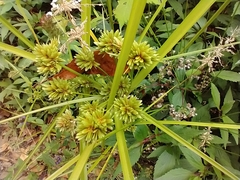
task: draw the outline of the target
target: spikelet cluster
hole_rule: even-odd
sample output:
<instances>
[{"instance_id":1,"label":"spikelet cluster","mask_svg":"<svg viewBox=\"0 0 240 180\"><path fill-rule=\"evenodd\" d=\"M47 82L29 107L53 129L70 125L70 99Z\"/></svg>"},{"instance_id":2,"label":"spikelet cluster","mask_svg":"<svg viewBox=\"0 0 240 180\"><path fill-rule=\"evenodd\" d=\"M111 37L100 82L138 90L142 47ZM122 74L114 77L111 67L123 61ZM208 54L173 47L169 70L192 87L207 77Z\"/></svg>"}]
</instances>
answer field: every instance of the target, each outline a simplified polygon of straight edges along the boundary
<instances>
[{"instance_id":1,"label":"spikelet cluster","mask_svg":"<svg viewBox=\"0 0 240 180\"><path fill-rule=\"evenodd\" d=\"M76 138L79 140L85 139L86 143L93 143L102 138L108 133L108 131L113 129L113 121L110 115L110 113L104 111L104 109L98 106L98 102L93 102L93 104L88 103L80 107L80 114L77 118L77 133Z\"/></svg>"},{"instance_id":2,"label":"spikelet cluster","mask_svg":"<svg viewBox=\"0 0 240 180\"><path fill-rule=\"evenodd\" d=\"M58 43L57 39L52 39L50 43L48 44L41 44L43 45L37 44L35 47L33 52L36 56L36 64L38 73L48 75L52 75L58 73L61 69L62 68L60 64L63 60L60 57L61 53L58 50Z\"/></svg>"},{"instance_id":3,"label":"spikelet cluster","mask_svg":"<svg viewBox=\"0 0 240 180\"><path fill-rule=\"evenodd\" d=\"M135 41L133 44L131 51L129 55L129 60L128 58L127 64L130 69L138 69L145 68L149 66L154 62L158 60L158 55L156 51L151 47L150 46L147 42L143 42L139 43Z\"/></svg>"},{"instance_id":4,"label":"spikelet cluster","mask_svg":"<svg viewBox=\"0 0 240 180\"><path fill-rule=\"evenodd\" d=\"M141 100L137 99L136 97L131 95L130 96L126 96L125 94L125 96L115 99L113 106L114 106L113 112L116 117L121 120L125 122L126 123L130 123L135 122L136 119L141 118L141 112L142 110L140 106L142 105L142 104Z\"/></svg>"},{"instance_id":5,"label":"spikelet cluster","mask_svg":"<svg viewBox=\"0 0 240 180\"><path fill-rule=\"evenodd\" d=\"M42 88L48 96L50 100L57 101L66 100L71 98L72 97L75 90L72 85L71 82L64 79L57 78L53 78L52 80L47 82L43 84L42 83Z\"/></svg>"},{"instance_id":6,"label":"spikelet cluster","mask_svg":"<svg viewBox=\"0 0 240 180\"><path fill-rule=\"evenodd\" d=\"M107 53L111 56L117 56L120 52L122 46L123 40L123 38L118 30L116 31L108 31L102 34L103 35L99 38L99 42L95 42L96 46L97 44L97 49L102 53Z\"/></svg>"}]
</instances>

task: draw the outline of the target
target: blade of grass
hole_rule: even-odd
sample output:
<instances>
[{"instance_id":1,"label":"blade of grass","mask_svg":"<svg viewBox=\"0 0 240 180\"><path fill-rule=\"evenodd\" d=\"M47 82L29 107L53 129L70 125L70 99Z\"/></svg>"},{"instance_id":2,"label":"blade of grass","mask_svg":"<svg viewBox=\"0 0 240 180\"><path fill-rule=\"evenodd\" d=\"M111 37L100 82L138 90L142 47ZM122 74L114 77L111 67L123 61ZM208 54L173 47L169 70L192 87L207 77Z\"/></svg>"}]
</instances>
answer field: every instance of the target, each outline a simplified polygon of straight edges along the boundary
<instances>
[{"instance_id":1,"label":"blade of grass","mask_svg":"<svg viewBox=\"0 0 240 180\"><path fill-rule=\"evenodd\" d=\"M39 41L35 32L25 13L24 14L24 10L22 6L21 5L20 0L16 0L17 7L18 7L20 12L28 26L28 27L32 33L37 43L39 44Z\"/></svg>"},{"instance_id":2,"label":"blade of grass","mask_svg":"<svg viewBox=\"0 0 240 180\"><path fill-rule=\"evenodd\" d=\"M30 60L35 61L35 56L34 54L21 49L7 44L2 42L0 42L0 49L1 49L8 52L12 53L18 56L26 58Z\"/></svg>"},{"instance_id":3,"label":"blade of grass","mask_svg":"<svg viewBox=\"0 0 240 180\"><path fill-rule=\"evenodd\" d=\"M188 31L198 20L211 6L215 1L216 0L201 0L197 5L183 21L178 27L171 35L161 47L158 51L158 53L160 57L158 62L153 63L150 67L142 70L140 72L133 80L131 88L131 91L133 91L139 84L151 71L162 59L178 42Z\"/></svg>"},{"instance_id":4,"label":"blade of grass","mask_svg":"<svg viewBox=\"0 0 240 180\"><path fill-rule=\"evenodd\" d=\"M163 0L159 6L158 6L157 10L156 10L146 26L140 36L138 42L141 42L149 29L151 26L153 22L157 16L157 14L158 16L160 12L163 7L165 7L165 5L167 1L168 0Z\"/></svg>"},{"instance_id":5,"label":"blade of grass","mask_svg":"<svg viewBox=\"0 0 240 180\"><path fill-rule=\"evenodd\" d=\"M37 151L40 146L50 133L51 131L54 127L56 123L56 116L55 118L51 124L49 126L47 130L43 136L41 138L34 148L31 152L27 158L23 163L19 169L17 171L14 177L13 176L13 180L17 180L19 176L25 168L27 164L31 159L33 156ZM67 107L68 106L64 106L59 112L57 116L57 117L63 113Z\"/></svg>"},{"instance_id":6,"label":"blade of grass","mask_svg":"<svg viewBox=\"0 0 240 180\"><path fill-rule=\"evenodd\" d=\"M226 0L221 6L211 17L207 22L194 36L180 52L181 53L182 53L188 49L192 44L206 29L219 15L227 6L231 1L232 0Z\"/></svg>"},{"instance_id":7,"label":"blade of grass","mask_svg":"<svg viewBox=\"0 0 240 180\"><path fill-rule=\"evenodd\" d=\"M34 110L29 112L23 113L19 115L5 119L0 121L0 124L2 124L18 118L26 116L32 114L43 111L55 108L60 107L67 105L74 104L82 102L97 100L101 99L101 96L95 95L97 96L95 96L84 98L68 101L61 103L48 106L38 109Z\"/></svg>"},{"instance_id":8,"label":"blade of grass","mask_svg":"<svg viewBox=\"0 0 240 180\"><path fill-rule=\"evenodd\" d=\"M107 0L107 1L108 15L110 23L111 28L114 30L113 14L112 11L112 0Z\"/></svg>"},{"instance_id":9,"label":"blade of grass","mask_svg":"<svg viewBox=\"0 0 240 180\"><path fill-rule=\"evenodd\" d=\"M2 16L0 16L0 22L5 26L16 36L24 43L30 48L33 49L34 47L34 43L33 43L30 41L19 31L12 25Z\"/></svg>"},{"instance_id":10,"label":"blade of grass","mask_svg":"<svg viewBox=\"0 0 240 180\"><path fill-rule=\"evenodd\" d=\"M166 120L162 120L157 122L161 123L159 124L168 125L175 125L192 126L209 127L217 128L230 129L240 129L240 125L236 124L232 124L222 123L223 122L219 123L215 123L201 122L192 122L186 121ZM151 124L147 121L142 121L144 122L139 122L136 124Z\"/></svg>"},{"instance_id":11,"label":"blade of grass","mask_svg":"<svg viewBox=\"0 0 240 180\"><path fill-rule=\"evenodd\" d=\"M238 178L238 177L234 175L234 174L224 167L208 156L191 144L184 139L182 138L177 134L172 131L162 124L161 125L161 121L158 121L156 120L152 117L146 113L144 111L143 116L143 118L160 129L167 134L180 143L195 153L209 163L219 170L223 173L230 177L232 179L237 180Z\"/></svg>"},{"instance_id":12,"label":"blade of grass","mask_svg":"<svg viewBox=\"0 0 240 180\"><path fill-rule=\"evenodd\" d=\"M95 145L95 143L94 143L92 144L91 144L85 147L80 156L76 165L73 170L73 172L72 172L70 177L69 180L75 180L79 179L81 172L84 171L85 167L85 166L90 155Z\"/></svg>"},{"instance_id":13,"label":"blade of grass","mask_svg":"<svg viewBox=\"0 0 240 180\"><path fill-rule=\"evenodd\" d=\"M120 53L119 58L116 69L110 94L109 97L107 108L109 109L111 106L113 102L119 86L121 77L124 71L127 60L136 34L143 11L146 4L146 0L134 0L131 12L130 17L126 31L126 32L122 48Z\"/></svg>"}]
</instances>

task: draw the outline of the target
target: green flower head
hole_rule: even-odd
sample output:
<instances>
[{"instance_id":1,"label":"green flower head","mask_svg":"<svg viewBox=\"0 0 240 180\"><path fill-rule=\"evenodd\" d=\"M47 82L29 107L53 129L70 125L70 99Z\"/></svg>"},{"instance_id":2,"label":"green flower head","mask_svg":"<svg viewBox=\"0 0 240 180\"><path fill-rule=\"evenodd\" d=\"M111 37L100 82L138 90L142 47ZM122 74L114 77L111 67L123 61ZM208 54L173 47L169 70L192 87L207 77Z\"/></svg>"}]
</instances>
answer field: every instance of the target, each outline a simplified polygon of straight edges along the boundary
<instances>
[{"instance_id":1,"label":"green flower head","mask_svg":"<svg viewBox=\"0 0 240 180\"><path fill-rule=\"evenodd\" d=\"M75 91L73 87L69 81L63 79L57 78L53 78L52 80L46 83L42 84L42 88L48 96L50 100L57 101L59 101L63 99L65 100L69 98L70 99Z\"/></svg>"},{"instance_id":2,"label":"green flower head","mask_svg":"<svg viewBox=\"0 0 240 180\"><path fill-rule=\"evenodd\" d=\"M98 67L100 64L99 63L95 61L93 52L89 49L88 48L84 48L75 56L76 59L76 63L80 68L85 70L86 71L93 68L94 67Z\"/></svg>"},{"instance_id":3,"label":"green flower head","mask_svg":"<svg viewBox=\"0 0 240 180\"><path fill-rule=\"evenodd\" d=\"M109 113L103 113L105 112L101 109L97 109L97 110L91 113L89 112L82 113L81 116L77 117L77 133L76 137L78 140L82 140L83 139L88 143L92 143L97 141L97 140L102 138L107 134L108 130L112 130L113 128L113 121L110 116Z\"/></svg>"},{"instance_id":4,"label":"green flower head","mask_svg":"<svg viewBox=\"0 0 240 180\"><path fill-rule=\"evenodd\" d=\"M61 116L57 117L56 122L56 129L57 127L60 131L61 132L67 131L71 133L73 136L75 129L74 131L75 127L75 119L73 115L72 117L72 113L68 108Z\"/></svg>"},{"instance_id":5,"label":"green flower head","mask_svg":"<svg viewBox=\"0 0 240 180\"><path fill-rule=\"evenodd\" d=\"M118 30L116 32L112 31L103 33L101 37L99 38L99 42L95 42L96 45L98 50L103 53L104 52L108 53L110 56L113 55L118 55L121 49L123 41L123 38Z\"/></svg>"},{"instance_id":6,"label":"green flower head","mask_svg":"<svg viewBox=\"0 0 240 180\"><path fill-rule=\"evenodd\" d=\"M140 106L142 105L141 100L139 100L134 96L130 95L132 96L126 96L116 99L115 98L114 105L113 103L114 108L113 112L116 116L118 118L126 123L131 123L135 121L136 119L141 118L141 112L142 110Z\"/></svg>"},{"instance_id":7,"label":"green flower head","mask_svg":"<svg viewBox=\"0 0 240 180\"><path fill-rule=\"evenodd\" d=\"M38 43L35 47L33 52L36 56L36 61L37 71L41 74L54 74L58 73L61 69L62 68L60 64L63 60L60 57L61 53L59 52L58 51L58 43L57 39L52 39L50 43L49 44L45 44L39 45Z\"/></svg>"},{"instance_id":8,"label":"green flower head","mask_svg":"<svg viewBox=\"0 0 240 180\"><path fill-rule=\"evenodd\" d=\"M158 55L154 49L150 47L150 45L146 43L148 42L143 42L139 43L135 41L133 44L131 51L129 55L129 60L128 58L127 65L128 65L130 69L137 69L146 68L146 67L151 65L152 63L158 59Z\"/></svg>"}]
</instances>

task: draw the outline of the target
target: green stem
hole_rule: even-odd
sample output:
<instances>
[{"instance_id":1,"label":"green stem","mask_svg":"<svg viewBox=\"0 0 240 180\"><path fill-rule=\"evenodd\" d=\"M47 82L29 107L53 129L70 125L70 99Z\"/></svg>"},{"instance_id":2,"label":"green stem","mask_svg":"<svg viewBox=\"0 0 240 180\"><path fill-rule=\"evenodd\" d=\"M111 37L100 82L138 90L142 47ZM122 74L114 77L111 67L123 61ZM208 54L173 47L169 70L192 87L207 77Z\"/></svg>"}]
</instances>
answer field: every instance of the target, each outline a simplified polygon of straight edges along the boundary
<instances>
[{"instance_id":1,"label":"green stem","mask_svg":"<svg viewBox=\"0 0 240 180\"><path fill-rule=\"evenodd\" d=\"M84 25L84 32L85 32L82 36L83 41L85 41L89 46L90 44L90 38L91 22L91 0L82 0L81 3L82 10L81 14L81 18L82 22L87 22Z\"/></svg>"},{"instance_id":2,"label":"green stem","mask_svg":"<svg viewBox=\"0 0 240 180\"><path fill-rule=\"evenodd\" d=\"M151 27L152 24L157 16L157 14L158 16L161 10L165 5L165 4L167 1L168 0L163 0L160 5L159 5L157 9L153 15L144 29L142 33L139 38L139 42L141 42L145 36L147 32ZM159 41L158 43L160 44Z\"/></svg>"},{"instance_id":3,"label":"green stem","mask_svg":"<svg viewBox=\"0 0 240 180\"><path fill-rule=\"evenodd\" d=\"M116 135L118 148L120 159L124 179L129 180L133 180L134 178L131 166L131 164L130 160L127 146L125 137L124 132L125 131L121 130L116 133ZM120 129L124 126L123 125L122 121L117 118L115 118L115 122L116 130Z\"/></svg>"},{"instance_id":4,"label":"green stem","mask_svg":"<svg viewBox=\"0 0 240 180\"><path fill-rule=\"evenodd\" d=\"M114 30L113 14L112 11L112 0L107 0L107 6L109 15L108 13L108 15L110 23L111 29Z\"/></svg>"}]
</instances>

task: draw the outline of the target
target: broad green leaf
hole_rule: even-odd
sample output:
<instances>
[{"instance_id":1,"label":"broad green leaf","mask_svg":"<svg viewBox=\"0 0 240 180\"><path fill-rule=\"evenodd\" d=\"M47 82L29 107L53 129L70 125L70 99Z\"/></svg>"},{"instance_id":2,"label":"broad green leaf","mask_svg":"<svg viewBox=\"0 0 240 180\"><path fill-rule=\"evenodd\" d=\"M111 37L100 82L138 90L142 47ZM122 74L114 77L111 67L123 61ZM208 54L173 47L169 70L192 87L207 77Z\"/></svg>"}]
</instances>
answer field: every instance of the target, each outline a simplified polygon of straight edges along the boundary
<instances>
[{"instance_id":1,"label":"broad green leaf","mask_svg":"<svg viewBox=\"0 0 240 180\"><path fill-rule=\"evenodd\" d=\"M202 164L202 160L200 156L199 156L195 153L187 148L182 146L179 146L179 147L181 150L185 157L192 166L200 170L204 170L204 165Z\"/></svg>"},{"instance_id":2,"label":"broad green leaf","mask_svg":"<svg viewBox=\"0 0 240 180\"><path fill-rule=\"evenodd\" d=\"M229 134L229 133L227 129L220 129L220 133L222 138L224 142L223 145L224 143L224 145L225 150L228 142Z\"/></svg>"},{"instance_id":3,"label":"broad green leaf","mask_svg":"<svg viewBox=\"0 0 240 180\"><path fill-rule=\"evenodd\" d=\"M197 112L196 110L197 116L193 117L192 120L192 121L197 122L209 122L211 121L211 117L209 113L209 107L210 106L207 105L203 106L199 108L197 108Z\"/></svg>"},{"instance_id":4,"label":"broad green leaf","mask_svg":"<svg viewBox=\"0 0 240 180\"><path fill-rule=\"evenodd\" d=\"M231 16L238 15L240 15L240 2L239 1L235 3L234 6L233 12Z\"/></svg>"},{"instance_id":5,"label":"broad green leaf","mask_svg":"<svg viewBox=\"0 0 240 180\"><path fill-rule=\"evenodd\" d=\"M176 12L181 18L182 19L184 19L183 8L180 2L176 0L168 0L168 2L173 8Z\"/></svg>"},{"instance_id":6,"label":"broad green leaf","mask_svg":"<svg viewBox=\"0 0 240 180\"><path fill-rule=\"evenodd\" d=\"M179 106L182 106L184 101L183 98L182 93L183 92L179 91L173 95L172 100L172 104L173 104L175 108Z\"/></svg>"},{"instance_id":7,"label":"broad green leaf","mask_svg":"<svg viewBox=\"0 0 240 180\"><path fill-rule=\"evenodd\" d=\"M229 112L232 108L235 101L233 99L231 88L232 87L230 87L226 94L226 97L225 95L223 106L221 107L222 113L223 114L225 114Z\"/></svg>"},{"instance_id":8,"label":"broad green leaf","mask_svg":"<svg viewBox=\"0 0 240 180\"><path fill-rule=\"evenodd\" d=\"M40 157L39 159L43 161L45 163L47 163L45 164L49 167L55 166L55 163L53 159L49 154L50 153L43 153Z\"/></svg>"},{"instance_id":9,"label":"broad green leaf","mask_svg":"<svg viewBox=\"0 0 240 180\"><path fill-rule=\"evenodd\" d=\"M214 102L217 108L220 109L220 94L216 86L212 83L211 84L211 92L213 99Z\"/></svg>"},{"instance_id":10,"label":"broad green leaf","mask_svg":"<svg viewBox=\"0 0 240 180\"><path fill-rule=\"evenodd\" d=\"M161 177L163 175L175 167L176 161L175 157L167 152L168 151L164 151L159 157L156 163L154 170L154 179Z\"/></svg>"},{"instance_id":11,"label":"broad green leaf","mask_svg":"<svg viewBox=\"0 0 240 180\"><path fill-rule=\"evenodd\" d=\"M202 72L200 70L196 69L189 69L191 70L187 70L185 73L187 77L190 77L194 75L196 76L201 74Z\"/></svg>"},{"instance_id":12,"label":"broad green leaf","mask_svg":"<svg viewBox=\"0 0 240 180\"><path fill-rule=\"evenodd\" d=\"M228 130L232 135L235 140L236 144L238 144L239 134L239 130L237 129L228 129ZM223 116L222 119L224 123L235 123L232 119L227 116Z\"/></svg>"},{"instance_id":13,"label":"broad green leaf","mask_svg":"<svg viewBox=\"0 0 240 180\"><path fill-rule=\"evenodd\" d=\"M3 5L2 6L1 10L0 15L2 15L7 12L13 7L13 3L9 2L8 2Z\"/></svg>"},{"instance_id":14,"label":"broad green leaf","mask_svg":"<svg viewBox=\"0 0 240 180\"><path fill-rule=\"evenodd\" d=\"M118 4L115 10L114 9L114 13L119 23L120 29L128 22L130 15L133 2L133 0L119 0L118 3Z\"/></svg>"},{"instance_id":15,"label":"broad green leaf","mask_svg":"<svg viewBox=\"0 0 240 180\"><path fill-rule=\"evenodd\" d=\"M3 42L6 37L9 31L9 30L6 26L2 26L1 29L1 39Z\"/></svg>"},{"instance_id":16,"label":"broad green leaf","mask_svg":"<svg viewBox=\"0 0 240 180\"><path fill-rule=\"evenodd\" d=\"M234 82L236 82L240 81L240 74L236 72L224 70L220 71L216 71L211 73L211 74L213 77L217 77L222 79L227 80Z\"/></svg>"},{"instance_id":17,"label":"broad green leaf","mask_svg":"<svg viewBox=\"0 0 240 180\"><path fill-rule=\"evenodd\" d=\"M162 176L154 180L187 180L192 176L194 176L193 172L190 171L182 168L175 168L177 169L173 169L168 172Z\"/></svg>"},{"instance_id":18,"label":"broad green leaf","mask_svg":"<svg viewBox=\"0 0 240 180\"><path fill-rule=\"evenodd\" d=\"M143 141L148 135L148 127L145 125L141 125L137 126L137 128L134 132L134 136L137 141Z\"/></svg>"},{"instance_id":19,"label":"broad green leaf","mask_svg":"<svg viewBox=\"0 0 240 180\"><path fill-rule=\"evenodd\" d=\"M159 147L152 152L148 157L149 158L159 157L163 152L164 151L165 151L167 147L165 146L161 146Z\"/></svg>"}]
</instances>

